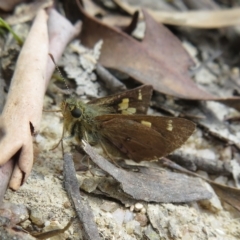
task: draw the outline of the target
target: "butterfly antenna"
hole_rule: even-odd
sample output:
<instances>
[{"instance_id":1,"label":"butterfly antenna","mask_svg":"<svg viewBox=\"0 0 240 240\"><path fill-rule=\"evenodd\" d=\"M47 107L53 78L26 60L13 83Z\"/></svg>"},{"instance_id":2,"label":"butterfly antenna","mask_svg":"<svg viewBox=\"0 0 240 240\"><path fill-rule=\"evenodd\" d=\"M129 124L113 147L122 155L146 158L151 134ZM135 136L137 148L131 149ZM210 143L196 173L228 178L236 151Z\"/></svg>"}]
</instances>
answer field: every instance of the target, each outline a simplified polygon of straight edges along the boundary
<instances>
[{"instance_id":1,"label":"butterfly antenna","mask_svg":"<svg viewBox=\"0 0 240 240\"><path fill-rule=\"evenodd\" d=\"M50 52L49 55L54 64L56 69L60 75L60 78L63 80L67 90L68 90L68 91L71 96L71 92L66 82L66 80L63 76L58 66L57 65L53 56Z\"/></svg>"}]
</instances>

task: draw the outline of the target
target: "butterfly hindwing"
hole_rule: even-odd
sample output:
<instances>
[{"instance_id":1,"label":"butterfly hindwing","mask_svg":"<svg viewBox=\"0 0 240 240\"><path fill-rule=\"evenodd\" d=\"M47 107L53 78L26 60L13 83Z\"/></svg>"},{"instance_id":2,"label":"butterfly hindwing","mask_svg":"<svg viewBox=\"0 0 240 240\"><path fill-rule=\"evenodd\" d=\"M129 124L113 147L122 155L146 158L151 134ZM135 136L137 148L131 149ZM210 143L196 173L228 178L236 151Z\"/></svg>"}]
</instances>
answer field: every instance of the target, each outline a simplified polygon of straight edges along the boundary
<instances>
[{"instance_id":1,"label":"butterfly hindwing","mask_svg":"<svg viewBox=\"0 0 240 240\"><path fill-rule=\"evenodd\" d=\"M155 116L137 115L132 116L130 115L104 115L96 118L100 125L100 133L105 138L129 158L137 162L144 160L151 160L167 155L183 144L191 135L195 128L195 124L188 120L180 118L166 117Z\"/></svg>"}]
</instances>

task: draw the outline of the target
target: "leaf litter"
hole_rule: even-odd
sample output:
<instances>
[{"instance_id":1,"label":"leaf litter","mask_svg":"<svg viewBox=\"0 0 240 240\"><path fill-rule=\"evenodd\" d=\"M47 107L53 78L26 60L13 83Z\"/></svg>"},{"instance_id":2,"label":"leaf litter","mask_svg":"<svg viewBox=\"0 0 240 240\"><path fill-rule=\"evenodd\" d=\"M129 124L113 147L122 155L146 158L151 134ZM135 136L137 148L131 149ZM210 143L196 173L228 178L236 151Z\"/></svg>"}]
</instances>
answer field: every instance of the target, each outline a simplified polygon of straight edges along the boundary
<instances>
[{"instance_id":1,"label":"leaf litter","mask_svg":"<svg viewBox=\"0 0 240 240\"><path fill-rule=\"evenodd\" d=\"M103 199L96 194L84 195L91 206L93 210L98 228L101 236L106 237L113 236L120 239L140 239L144 236L158 236L165 237L167 240L169 235L177 239L181 239L183 233L191 238L193 235L202 238L213 236L221 237L223 236L229 239L237 239L239 234L238 229L238 222L234 219L232 214L238 215L231 210L227 211L216 206L218 204L207 202L213 206L204 205L208 209L207 213L202 211L200 203L180 204L155 204L149 203L143 209L141 214L139 214L137 208L132 208L132 206L137 204L136 200L129 205L126 201L125 207L117 201L116 204L118 208L112 211L103 211L100 207L104 202L109 203L113 202L114 195ZM62 188L62 175L61 152L57 149L52 152L46 150L46 146L52 146L61 135L61 125L58 113L44 113L40 133L36 138L36 150L35 154L36 160L33 171L28 180L16 193L9 190L5 196L5 200L9 200L13 202L26 204L31 211L31 223L29 220L22 223L23 226L28 226L30 230L32 225L40 227L37 222L40 220L45 229L56 220L61 223L60 228L63 228L74 213L68 203L69 200ZM223 150L223 145L214 143L210 140L202 140L202 142L197 144L196 139L200 137L196 133L183 149L190 149L195 145L199 150L218 146L218 149ZM73 225L63 234L56 236L65 239L70 236L74 239L79 239L79 225L74 221ZM140 226L141 220L128 213L133 211L136 216L142 215L147 216L151 224L145 228ZM46 96L45 101L45 106L49 106L53 100ZM36 219L32 217L37 209L40 216ZM186 234L186 230L182 226L188 225L191 231ZM178 103L170 98L168 100L176 105ZM229 209L224 203L222 205L224 209ZM84 90L80 95L85 99ZM194 221L198 215L198 222ZM239 203L236 198L236 205ZM100 95L105 93L100 91ZM225 192L229 192L228 187ZM201 228L205 229L204 233ZM216 208L218 213L216 215Z\"/></svg>"}]
</instances>

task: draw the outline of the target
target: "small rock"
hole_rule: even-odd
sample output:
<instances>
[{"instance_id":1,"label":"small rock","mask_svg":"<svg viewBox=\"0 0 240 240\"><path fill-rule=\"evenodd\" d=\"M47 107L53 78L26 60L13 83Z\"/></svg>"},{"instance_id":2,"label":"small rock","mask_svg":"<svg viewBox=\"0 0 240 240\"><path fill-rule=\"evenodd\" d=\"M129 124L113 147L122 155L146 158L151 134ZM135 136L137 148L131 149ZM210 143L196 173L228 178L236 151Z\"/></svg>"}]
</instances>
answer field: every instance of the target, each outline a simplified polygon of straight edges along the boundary
<instances>
[{"instance_id":1,"label":"small rock","mask_svg":"<svg viewBox=\"0 0 240 240\"><path fill-rule=\"evenodd\" d=\"M134 220L131 221L126 224L126 232L129 234L133 234L137 228L140 229L141 232L141 230L140 223L138 221Z\"/></svg>"},{"instance_id":2,"label":"small rock","mask_svg":"<svg viewBox=\"0 0 240 240\"><path fill-rule=\"evenodd\" d=\"M133 216L135 216L132 214L134 213L128 210L126 210L125 213L124 217L124 221L122 221L126 224L128 222L132 221L133 220Z\"/></svg>"},{"instance_id":3,"label":"small rock","mask_svg":"<svg viewBox=\"0 0 240 240\"><path fill-rule=\"evenodd\" d=\"M26 206L22 204L16 204L8 202L3 202L0 207L0 216L5 217L7 217L10 221L12 225L15 225L29 218L29 215L28 210Z\"/></svg>"},{"instance_id":4,"label":"small rock","mask_svg":"<svg viewBox=\"0 0 240 240\"><path fill-rule=\"evenodd\" d=\"M31 224L31 221L29 220L25 220L24 222L20 223L21 227L25 229Z\"/></svg>"},{"instance_id":5,"label":"small rock","mask_svg":"<svg viewBox=\"0 0 240 240\"><path fill-rule=\"evenodd\" d=\"M240 73L240 69L237 67L233 67L231 70L232 75L238 77L239 77Z\"/></svg>"},{"instance_id":6,"label":"small rock","mask_svg":"<svg viewBox=\"0 0 240 240\"><path fill-rule=\"evenodd\" d=\"M147 211L146 208L143 207L140 212L143 214L146 214Z\"/></svg>"},{"instance_id":7,"label":"small rock","mask_svg":"<svg viewBox=\"0 0 240 240\"><path fill-rule=\"evenodd\" d=\"M230 146L228 146L226 147L220 151L220 158L223 160L231 160L232 156L232 147Z\"/></svg>"},{"instance_id":8,"label":"small rock","mask_svg":"<svg viewBox=\"0 0 240 240\"><path fill-rule=\"evenodd\" d=\"M130 207L130 211L133 212L134 210L134 205L131 205Z\"/></svg>"},{"instance_id":9,"label":"small rock","mask_svg":"<svg viewBox=\"0 0 240 240\"><path fill-rule=\"evenodd\" d=\"M160 240L160 236L157 234L158 233L154 231L151 225L148 225L148 226L144 233L145 233L145 234L149 240Z\"/></svg>"},{"instance_id":10,"label":"small rock","mask_svg":"<svg viewBox=\"0 0 240 240\"><path fill-rule=\"evenodd\" d=\"M204 171L200 170L199 169L196 173L201 176L207 179L209 179L208 173Z\"/></svg>"},{"instance_id":11,"label":"small rock","mask_svg":"<svg viewBox=\"0 0 240 240\"><path fill-rule=\"evenodd\" d=\"M63 206L65 206L63 207L67 209L71 207L71 203L69 201L65 201L67 202L64 202Z\"/></svg>"},{"instance_id":12,"label":"small rock","mask_svg":"<svg viewBox=\"0 0 240 240\"><path fill-rule=\"evenodd\" d=\"M148 222L148 219L146 215L147 214L137 213L134 219L139 222L141 227L145 227L146 226Z\"/></svg>"},{"instance_id":13,"label":"small rock","mask_svg":"<svg viewBox=\"0 0 240 240\"><path fill-rule=\"evenodd\" d=\"M212 198L205 200L203 200L199 201L199 204L211 211L213 212L217 212L221 210L222 210L222 206L220 201L218 197L215 193L211 186L208 183L204 182L202 183L205 185L207 190L213 194Z\"/></svg>"},{"instance_id":14,"label":"small rock","mask_svg":"<svg viewBox=\"0 0 240 240\"><path fill-rule=\"evenodd\" d=\"M195 79L197 83L205 85L209 84L209 82L216 82L217 79L215 75L214 75L209 71L206 69L202 69L198 71L195 76Z\"/></svg>"},{"instance_id":15,"label":"small rock","mask_svg":"<svg viewBox=\"0 0 240 240\"><path fill-rule=\"evenodd\" d=\"M63 229L67 224L66 222L64 225L59 223L58 221L51 221L50 224L48 220L47 222L48 222L43 229L43 232L46 232L54 230ZM54 240L59 240L68 239L69 235L66 230L64 233L56 234L56 235L49 238L49 239Z\"/></svg>"},{"instance_id":16,"label":"small rock","mask_svg":"<svg viewBox=\"0 0 240 240\"><path fill-rule=\"evenodd\" d=\"M143 208L143 204L139 203L136 203L134 206L134 210L138 212L139 211Z\"/></svg>"},{"instance_id":17,"label":"small rock","mask_svg":"<svg viewBox=\"0 0 240 240\"><path fill-rule=\"evenodd\" d=\"M100 209L106 212L113 212L119 207L117 203L113 202L105 201L100 207Z\"/></svg>"},{"instance_id":18,"label":"small rock","mask_svg":"<svg viewBox=\"0 0 240 240\"><path fill-rule=\"evenodd\" d=\"M122 225L123 223L125 212L125 211L121 209L118 209L112 213L113 218L114 218L119 225Z\"/></svg>"},{"instance_id":19,"label":"small rock","mask_svg":"<svg viewBox=\"0 0 240 240\"><path fill-rule=\"evenodd\" d=\"M228 180L228 178L224 176L220 176L216 178L215 178L214 182L224 185L226 185Z\"/></svg>"},{"instance_id":20,"label":"small rock","mask_svg":"<svg viewBox=\"0 0 240 240\"><path fill-rule=\"evenodd\" d=\"M43 216L43 214L42 210L41 210L37 208L33 208L32 210L31 208L30 218L33 223L39 226L45 225L44 224L44 222L47 220L45 216Z\"/></svg>"},{"instance_id":21,"label":"small rock","mask_svg":"<svg viewBox=\"0 0 240 240\"><path fill-rule=\"evenodd\" d=\"M216 156L214 152L209 149L202 149L197 151L197 155L203 158L205 158L211 160L211 159L214 160L216 159Z\"/></svg>"}]
</instances>

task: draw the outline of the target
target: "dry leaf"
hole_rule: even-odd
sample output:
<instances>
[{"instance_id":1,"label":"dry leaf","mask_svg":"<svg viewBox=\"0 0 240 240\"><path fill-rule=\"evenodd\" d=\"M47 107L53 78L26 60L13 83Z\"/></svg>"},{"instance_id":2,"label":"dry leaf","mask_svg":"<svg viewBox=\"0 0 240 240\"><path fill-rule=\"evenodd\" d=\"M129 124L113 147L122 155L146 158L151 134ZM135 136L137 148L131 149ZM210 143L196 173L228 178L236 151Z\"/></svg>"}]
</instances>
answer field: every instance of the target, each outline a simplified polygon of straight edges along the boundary
<instances>
[{"instance_id":1,"label":"dry leaf","mask_svg":"<svg viewBox=\"0 0 240 240\"><path fill-rule=\"evenodd\" d=\"M88 47L92 48L96 42L102 39L103 43L100 59L100 63L105 67L125 73L142 83L151 85L159 92L181 98L196 100L216 100L240 110L240 97L221 98L216 97L200 89L191 79L188 74L188 69L193 63L190 57L187 53L178 39L168 30L164 26L157 24L145 11L146 31L144 41L139 42L123 32L115 28L110 27L95 18L88 15L82 8L78 1L80 11L78 13L74 2L68 1L65 4L66 15L73 21L81 17L83 21L83 28L81 34L81 41Z\"/></svg>"},{"instance_id":2,"label":"dry leaf","mask_svg":"<svg viewBox=\"0 0 240 240\"><path fill-rule=\"evenodd\" d=\"M28 37L19 56L5 107L1 116L1 120L5 126L6 135L2 139L0 143L0 149L1 155L0 164L2 165L18 153L19 160L14 169L12 179L10 184L15 190L20 186L21 182L14 180L20 177L21 181L25 181L31 170L33 162L33 156L32 135L37 132L41 117L41 111L43 103L43 98L45 91L46 80L45 75L47 63L48 45L47 20L47 15L43 9L38 14L35 20Z\"/></svg>"},{"instance_id":3,"label":"dry leaf","mask_svg":"<svg viewBox=\"0 0 240 240\"><path fill-rule=\"evenodd\" d=\"M0 146L1 155L0 162L1 166L15 156L16 162L10 183L10 187L16 190L20 187L30 174L33 162L33 156L32 135L37 134L41 118L44 94L49 80L55 68L50 59L47 52L51 51L55 56L56 60L60 57L66 45L80 30L80 25L78 24L74 27L68 22L61 15L57 14L54 10L50 11L49 26L49 30L47 27L47 15L43 9L38 14L20 54L12 81L6 105L1 116L1 120L4 125L5 136L1 139ZM48 29L50 36L50 44L48 37ZM52 23L57 21L58 25Z\"/></svg>"}]
</instances>

